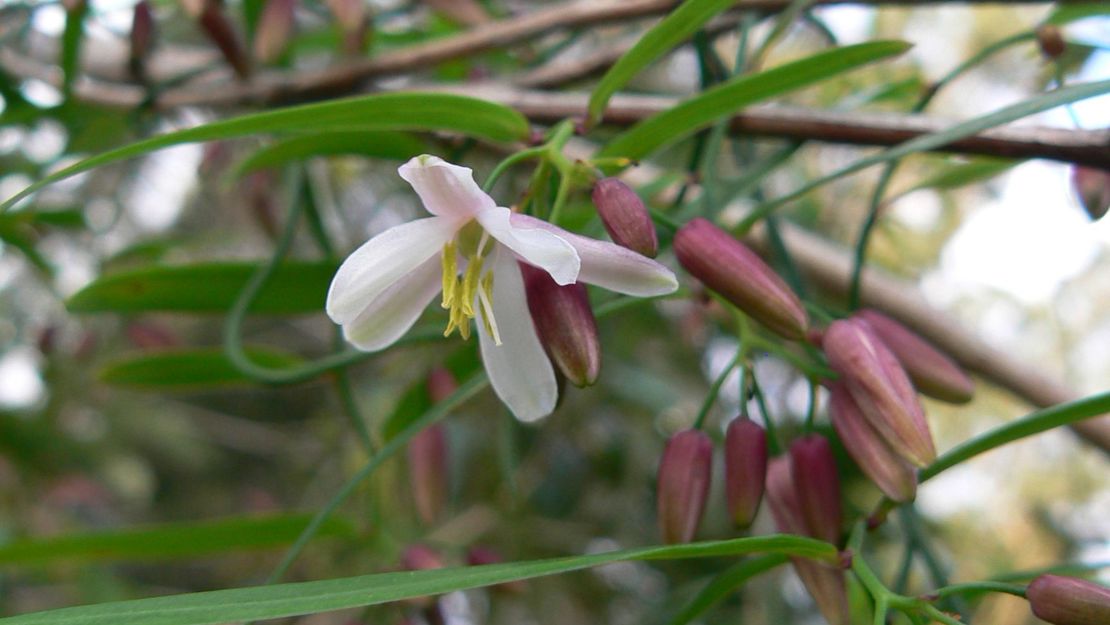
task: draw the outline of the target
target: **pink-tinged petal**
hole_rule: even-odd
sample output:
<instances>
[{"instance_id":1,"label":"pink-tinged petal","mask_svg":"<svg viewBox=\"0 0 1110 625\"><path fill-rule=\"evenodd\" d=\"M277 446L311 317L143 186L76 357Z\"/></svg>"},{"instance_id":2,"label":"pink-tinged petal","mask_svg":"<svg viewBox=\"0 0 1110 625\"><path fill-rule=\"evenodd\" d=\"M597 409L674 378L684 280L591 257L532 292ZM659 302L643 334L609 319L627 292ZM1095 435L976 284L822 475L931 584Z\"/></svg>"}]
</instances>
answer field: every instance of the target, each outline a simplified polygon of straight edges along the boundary
<instances>
[{"instance_id":1,"label":"pink-tinged petal","mask_svg":"<svg viewBox=\"0 0 1110 625\"><path fill-rule=\"evenodd\" d=\"M438 157L429 155L421 155L411 159L398 169L399 175L412 186L420 197L425 208L434 215L454 217L460 219L472 218L482 211L496 206L494 200L477 185L473 178L472 169L449 163Z\"/></svg>"},{"instance_id":2,"label":"pink-tinged petal","mask_svg":"<svg viewBox=\"0 0 1110 625\"><path fill-rule=\"evenodd\" d=\"M534 328L527 304L523 281L517 264L511 253L499 246L493 252L493 290L492 306L496 325L502 343L498 346L484 325L485 310L476 302L474 307L481 312L477 324L482 358L494 392L519 420L526 422L535 421L551 413L555 408L558 392L554 370L544 351Z\"/></svg>"},{"instance_id":3,"label":"pink-tinged petal","mask_svg":"<svg viewBox=\"0 0 1110 625\"><path fill-rule=\"evenodd\" d=\"M326 313L336 324L345 325L352 322L365 308L394 283L432 257L438 254L445 244L454 236L460 225L457 220L441 217L432 217L405 223L387 230L370 239L347 258L339 268L330 286L326 302Z\"/></svg>"},{"instance_id":4,"label":"pink-tinged petal","mask_svg":"<svg viewBox=\"0 0 1110 625\"><path fill-rule=\"evenodd\" d=\"M544 221L526 215L514 214L511 219L514 225L545 230L556 235L570 244L580 257L581 267L578 276L579 281L599 286L616 292L639 297L650 297L673 293L679 287L674 273L662 264L618 245L570 233Z\"/></svg>"},{"instance_id":5,"label":"pink-tinged petal","mask_svg":"<svg viewBox=\"0 0 1110 625\"><path fill-rule=\"evenodd\" d=\"M343 333L346 340L361 350L371 352L383 349L393 344L409 330L442 287L440 259L434 256L395 282L378 296L351 322L343 326Z\"/></svg>"},{"instance_id":6,"label":"pink-tinged petal","mask_svg":"<svg viewBox=\"0 0 1110 625\"><path fill-rule=\"evenodd\" d=\"M545 223L539 220L518 221L508 208L494 207L477 214L477 219L486 232L514 253L522 260L547 272L558 285L572 284L578 280L580 267L579 257L573 246L558 233L536 226L532 222Z\"/></svg>"}]
</instances>

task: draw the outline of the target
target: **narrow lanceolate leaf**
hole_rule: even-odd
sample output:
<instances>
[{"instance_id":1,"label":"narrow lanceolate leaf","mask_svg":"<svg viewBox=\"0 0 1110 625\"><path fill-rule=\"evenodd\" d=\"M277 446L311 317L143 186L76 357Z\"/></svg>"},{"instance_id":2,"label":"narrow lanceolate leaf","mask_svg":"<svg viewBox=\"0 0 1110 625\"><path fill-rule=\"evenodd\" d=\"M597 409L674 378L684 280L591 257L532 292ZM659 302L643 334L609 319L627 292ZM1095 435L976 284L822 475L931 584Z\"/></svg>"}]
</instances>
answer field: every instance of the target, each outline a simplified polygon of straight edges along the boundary
<instances>
[{"instance_id":1,"label":"narrow lanceolate leaf","mask_svg":"<svg viewBox=\"0 0 1110 625\"><path fill-rule=\"evenodd\" d=\"M301 133L345 130L374 131L391 130L443 131L457 132L469 136L502 142L525 139L529 133L529 123L520 113L506 106L473 98L451 94L416 92L402 92L334 100L322 103L291 107L237 117L149 138L81 160L42 179L0 204L0 213L24 197L50 184L103 165L139 156L174 145L272 133Z\"/></svg>"},{"instance_id":2,"label":"narrow lanceolate leaf","mask_svg":"<svg viewBox=\"0 0 1110 625\"><path fill-rule=\"evenodd\" d=\"M588 105L586 125L592 125L598 121L603 113L611 96L623 87L637 74L672 48L692 36L694 32L710 19L733 4L735 0L690 0L683 3L664 19L644 34L632 48L627 52L605 73L592 93Z\"/></svg>"},{"instance_id":3,"label":"narrow lanceolate leaf","mask_svg":"<svg viewBox=\"0 0 1110 625\"><path fill-rule=\"evenodd\" d=\"M194 522L172 523L107 531L68 534L56 537L19 539L0 546L0 564L44 564L60 561L143 561L190 558L239 551L265 549L289 545L311 520L311 514L280 514L275 515L240 517ZM332 518L321 527L319 535L350 537L356 535L353 527L343 519Z\"/></svg>"},{"instance_id":4,"label":"narrow lanceolate leaf","mask_svg":"<svg viewBox=\"0 0 1110 625\"><path fill-rule=\"evenodd\" d=\"M961 162L946 162L928 176L898 195L904 195L917 190L928 189L949 190L984 181L999 175L1023 161L1016 160L984 157L971 159Z\"/></svg>"},{"instance_id":5,"label":"narrow lanceolate leaf","mask_svg":"<svg viewBox=\"0 0 1110 625\"><path fill-rule=\"evenodd\" d=\"M105 383L116 386L162 391L171 390L190 390L231 385L257 383L256 379L245 374L234 366L220 348L190 348L146 351L114 361L100 370L99 377ZM273 370L302 364L302 359L286 352L269 349L248 347L245 351L253 363Z\"/></svg>"},{"instance_id":6,"label":"narrow lanceolate leaf","mask_svg":"<svg viewBox=\"0 0 1110 625\"><path fill-rule=\"evenodd\" d=\"M236 169L236 176L242 176L260 169L276 167L295 161L317 156L351 155L396 160L406 160L414 156L432 151L426 142L409 133L393 131L352 131L348 132L327 132L279 140L255 152L240 162Z\"/></svg>"},{"instance_id":7,"label":"narrow lanceolate leaf","mask_svg":"<svg viewBox=\"0 0 1110 625\"><path fill-rule=\"evenodd\" d=\"M321 581L272 585L107 603L34 613L0 619L0 625L197 625L268 619L371 605L574 571L615 562L625 561L734 556L752 553L780 553L835 562L838 551L831 545L803 537L776 535L671 546L653 547L544 560L455 568L385 573Z\"/></svg>"},{"instance_id":8,"label":"narrow lanceolate leaf","mask_svg":"<svg viewBox=\"0 0 1110 625\"><path fill-rule=\"evenodd\" d=\"M676 106L642 121L613 139L601 152L601 156L614 157L642 158L664 146L679 140L705 127L752 104L805 87L866 64L903 53L911 44L899 41L879 41L833 49L759 73L738 77L684 101Z\"/></svg>"},{"instance_id":9,"label":"narrow lanceolate leaf","mask_svg":"<svg viewBox=\"0 0 1110 625\"><path fill-rule=\"evenodd\" d=\"M719 602L725 599L751 578L785 563L788 558L780 554L771 554L741 561L719 574L711 581L687 604L667 622L667 625L685 625L693 621Z\"/></svg>"},{"instance_id":10,"label":"narrow lanceolate leaf","mask_svg":"<svg viewBox=\"0 0 1110 625\"><path fill-rule=\"evenodd\" d=\"M257 267L253 262L212 262L179 266L158 266L117 273L101 277L71 297L66 303L70 312L156 312L221 313L228 311ZM267 283L249 310L254 313L277 314L305 314L323 311L327 288L337 267L330 263L289 262L281 265Z\"/></svg>"}]
</instances>

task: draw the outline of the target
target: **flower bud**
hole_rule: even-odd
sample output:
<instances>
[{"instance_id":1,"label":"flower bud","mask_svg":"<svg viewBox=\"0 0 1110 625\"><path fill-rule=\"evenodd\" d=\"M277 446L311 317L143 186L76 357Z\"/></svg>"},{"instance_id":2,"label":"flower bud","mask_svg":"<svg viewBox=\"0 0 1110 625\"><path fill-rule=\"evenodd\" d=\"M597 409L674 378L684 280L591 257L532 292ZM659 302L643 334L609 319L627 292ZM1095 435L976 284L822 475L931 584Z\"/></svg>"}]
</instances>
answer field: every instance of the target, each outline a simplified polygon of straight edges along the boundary
<instances>
[{"instance_id":1,"label":"flower bud","mask_svg":"<svg viewBox=\"0 0 1110 625\"><path fill-rule=\"evenodd\" d=\"M1072 170L1072 183L1080 203L1092 221L1096 221L1102 218L1110 209L1110 172L1087 167L1075 166Z\"/></svg>"},{"instance_id":2,"label":"flower bud","mask_svg":"<svg viewBox=\"0 0 1110 625\"><path fill-rule=\"evenodd\" d=\"M449 369L442 367L435 367L429 372L426 384L427 391L432 403L438 403L443 401L458 389L458 384L456 379Z\"/></svg>"},{"instance_id":3,"label":"flower bud","mask_svg":"<svg viewBox=\"0 0 1110 625\"><path fill-rule=\"evenodd\" d=\"M971 400L974 392L974 384L967 374L950 358L918 335L896 321L874 310L865 309L857 312L854 317L864 319L879 338L891 351L904 369L917 391L931 397L953 403L965 403Z\"/></svg>"},{"instance_id":4,"label":"flower bud","mask_svg":"<svg viewBox=\"0 0 1110 625\"><path fill-rule=\"evenodd\" d=\"M858 319L835 320L824 333L823 346L831 367L841 375L852 397L867 420L896 452L915 466L923 467L935 460L936 454L931 434L924 412L907 375L895 357L866 322Z\"/></svg>"},{"instance_id":5,"label":"flower bud","mask_svg":"<svg viewBox=\"0 0 1110 625\"><path fill-rule=\"evenodd\" d=\"M471 566L477 566L501 563L505 560L498 552L490 548L481 546L474 546L469 549L467 555L467 564ZM493 589L515 594L523 593L527 587L525 580L514 580L514 581L497 584L492 587Z\"/></svg>"},{"instance_id":6,"label":"flower bud","mask_svg":"<svg viewBox=\"0 0 1110 625\"><path fill-rule=\"evenodd\" d=\"M414 544L405 548L401 556L401 566L406 570L412 571L445 568L445 565L439 553L429 547L419 544Z\"/></svg>"},{"instance_id":7,"label":"flower bud","mask_svg":"<svg viewBox=\"0 0 1110 625\"><path fill-rule=\"evenodd\" d=\"M826 620L832 625L846 625L850 622L847 589L843 571L803 558L791 558L792 565ZM797 535L807 535L805 520L795 487L791 459L783 456L771 460L768 466L767 485L767 500L779 531Z\"/></svg>"},{"instance_id":8,"label":"flower bud","mask_svg":"<svg viewBox=\"0 0 1110 625\"><path fill-rule=\"evenodd\" d=\"M915 469L895 453L863 416L844 383L837 380L831 384L829 403L829 415L834 428L848 452L862 471L890 499L897 502L905 502L913 500L916 494L917 480Z\"/></svg>"},{"instance_id":9,"label":"flower bud","mask_svg":"<svg viewBox=\"0 0 1110 625\"><path fill-rule=\"evenodd\" d=\"M341 35L342 48L345 53L354 55L361 54L366 48L369 32L369 20L363 0L326 0L326 4L334 16Z\"/></svg>"},{"instance_id":10,"label":"flower bud","mask_svg":"<svg viewBox=\"0 0 1110 625\"><path fill-rule=\"evenodd\" d=\"M749 418L741 416L731 421L727 428L724 448L725 460L725 475L727 506L731 520L739 527L749 527L757 514L763 496L767 466L767 441L764 429Z\"/></svg>"},{"instance_id":11,"label":"flower bud","mask_svg":"<svg viewBox=\"0 0 1110 625\"><path fill-rule=\"evenodd\" d=\"M689 542L694 538L707 501L711 478L712 442L704 432L696 429L688 429L673 435L666 445L658 470L657 496L658 514L664 542L672 544Z\"/></svg>"},{"instance_id":12,"label":"flower bud","mask_svg":"<svg viewBox=\"0 0 1110 625\"><path fill-rule=\"evenodd\" d=\"M251 73L250 64L239 37L234 27L224 11L219 0L204 0L197 19L202 29L210 40L219 48L224 58L232 68L237 76L242 79L248 78Z\"/></svg>"},{"instance_id":13,"label":"flower bud","mask_svg":"<svg viewBox=\"0 0 1110 625\"><path fill-rule=\"evenodd\" d=\"M152 48L155 32L155 27L152 10L147 0L142 0L134 6L130 35L129 70L134 77L140 78L144 75L146 61Z\"/></svg>"},{"instance_id":14,"label":"flower bud","mask_svg":"<svg viewBox=\"0 0 1110 625\"><path fill-rule=\"evenodd\" d=\"M444 424L433 424L414 436L408 447L408 463L410 483L419 517L427 525L434 523L442 513L447 501L449 476L448 469L448 444Z\"/></svg>"},{"instance_id":15,"label":"flower bud","mask_svg":"<svg viewBox=\"0 0 1110 625\"><path fill-rule=\"evenodd\" d=\"M1047 574L1038 577L1031 582L1027 589L1027 597L1033 613L1039 618L1053 625L1104 625L1110 622L1110 588L1086 580L1070 577Z\"/></svg>"},{"instance_id":16,"label":"flower bud","mask_svg":"<svg viewBox=\"0 0 1110 625\"><path fill-rule=\"evenodd\" d=\"M805 337L807 325L806 314L798 298L783 281L752 251L732 236L703 218L696 218L680 228L674 237L674 250L679 261L689 273L769 329L788 339L799 340Z\"/></svg>"},{"instance_id":17,"label":"flower bud","mask_svg":"<svg viewBox=\"0 0 1110 625\"><path fill-rule=\"evenodd\" d=\"M1064 54L1067 45L1060 30L1056 25L1050 24L1042 24L1036 28L1035 33L1038 45L1043 55L1048 59L1053 60L1057 59Z\"/></svg>"},{"instance_id":18,"label":"flower bud","mask_svg":"<svg viewBox=\"0 0 1110 625\"><path fill-rule=\"evenodd\" d=\"M654 224L643 202L633 189L617 178L604 178L596 183L592 192L592 200L609 235L615 243L649 257L654 258L658 252L658 239Z\"/></svg>"},{"instance_id":19,"label":"flower bud","mask_svg":"<svg viewBox=\"0 0 1110 625\"><path fill-rule=\"evenodd\" d=\"M546 271L521 263L528 304L536 331L550 358L571 383L579 387L592 385L598 378L601 361L601 349L596 322L583 284L577 283L561 286L556 283Z\"/></svg>"},{"instance_id":20,"label":"flower bud","mask_svg":"<svg viewBox=\"0 0 1110 625\"><path fill-rule=\"evenodd\" d=\"M264 63L271 63L279 59L285 51L294 31L297 0L267 0L260 16L254 39L254 57Z\"/></svg>"},{"instance_id":21,"label":"flower bud","mask_svg":"<svg viewBox=\"0 0 1110 625\"><path fill-rule=\"evenodd\" d=\"M824 437L814 434L795 440L790 447L791 470L798 504L809 536L835 544L839 543L841 520L841 490L835 462L830 445Z\"/></svg>"}]
</instances>

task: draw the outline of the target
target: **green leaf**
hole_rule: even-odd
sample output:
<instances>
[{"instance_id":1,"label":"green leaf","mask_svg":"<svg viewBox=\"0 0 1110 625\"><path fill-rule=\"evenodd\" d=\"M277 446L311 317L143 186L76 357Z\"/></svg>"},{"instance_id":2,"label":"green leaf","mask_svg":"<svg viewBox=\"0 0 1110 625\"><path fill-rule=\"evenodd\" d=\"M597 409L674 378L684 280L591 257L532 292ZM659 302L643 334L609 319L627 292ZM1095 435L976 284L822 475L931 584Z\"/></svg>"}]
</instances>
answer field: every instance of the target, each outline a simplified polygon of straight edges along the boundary
<instances>
[{"instance_id":1,"label":"green leaf","mask_svg":"<svg viewBox=\"0 0 1110 625\"><path fill-rule=\"evenodd\" d=\"M735 78L684 101L672 108L645 119L616 137L599 152L599 157L626 157L634 160L642 158L664 146L670 144L750 105L812 84L874 61L904 53L911 45L898 41L881 41L848 46L827 51L765 71Z\"/></svg>"},{"instance_id":2,"label":"green leaf","mask_svg":"<svg viewBox=\"0 0 1110 625\"><path fill-rule=\"evenodd\" d=\"M62 91L67 101L70 97L73 83L79 72L80 51L84 32L84 21L88 11L88 2L77 2L72 9L66 11L66 19L62 39L61 59L60 63L63 73Z\"/></svg>"},{"instance_id":3,"label":"green leaf","mask_svg":"<svg viewBox=\"0 0 1110 625\"><path fill-rule=\"evenodd\" d=\"M600 119L611 97L643 69L677 45L691 37L695 31L713 17L733 4L735 0L690 0L679 5L674 11L648 31L605 73L596 86L589 99L586 124L590 127Z\"/></svg>"},{"instance_id":4,"label":"green leaf","mask_svg":"<svg viewBox=\"0 0 1110 625\"><path fill-rule=\"evenodd\" d=\"M719 574L711 581L688 603L668 621L668 625L685 625L702 615L706 611L729 595L751 578L787 562L787 557L780 554L772 554L741 561Z\"/></svg>"},{"instance_id":5,"label":"green leaf","mask_svg":"<svg viewBox=\"0 0 1110 625\"><path fill-rule=\"evenodd\" d=\"M731 557L753 553L783 553L835 562L838 551L830 544L802 537L774 535L730 540L644 548L526 562L506 563L460 568L384 573L347 578L177 595L60 609L0 619L0 625L197 625L267 619L365 606L574 571L615 562L706 557Z\"/></svg>"},{"instance_id":6,"label":"green leaf","mask_svg":"<svg viewBox=\"0 0 1110 625\"><path fill-rule=\"evenodd\" d=\"M271 133L298 133L349 130L396 130L451 131L474 137L503 142L526 139L529 133L529 123L520 113L504 105L452 94L417 92L399 92L334 100L246 115L152 137L84 159L36 182L0 204L1 213L24 197L48 185L100 166L139 156L174 145Z\"/></svg>"},{"instance_id":7,"label":"green leaf","mask_svg":"<svg viewBox=\"0 0 1110 625\"><path fill-rule=\"evenodd\" d=\"M103 276L72 296L66 303L70 312L153 312L223 313L229 310L257 267L253 262L211 262L179 266L155 266ZM277 314L303 314L323 311L327 289L337 267L330 263L288 262L279 266L249 310L254 313Z\"/></svg>"},{"instance_id":8,"label":"green leaf","mask_svg":"<svg viewBox=\"0 0 1110 625\"><path fill-rule=\"evenodd\" d=\"M381 428L384 441L390 441L419 418L432 407L432 403L425 380L420 379L402 394L396 406L384 422Z\"/></svg>"},{"instance_id":9,"label":"green leaf","mask_svg":"<svg viewBox=\"0 0 1110 625\"><path fill-rule=\"evenodd\" d=\"M164 524L118 530L68 534L59 537L21 539L0 545L0 564L42 564L61 560L72 561L109 561L124 560L141 561L189 558L236 551L272 548L289 545L311 520L311 514L280 514ZM338 518L331 518L321 528L318 534L326 536L352 537L356 534L350 523Z\"/></svg>"},{"instance_id":10,"label":"green leaf","mask_svg":"<svg viewBox=\"0 0 1110 625\"><path fill-rule=\"evenodd\" d=\"M234 384L254 384L258 382L237 369L227 358L221 348L188 348L148 351L124 357L108 364L99 371L100 380L110 385L151 390L191 390L203 387L222 386ZM251 360L261 366L278 369L295 366L304 362L300 358L289 353L266 348L249 347L245 350Z\"/></svg>"},{"instance_id":11,"label":"green leaf","mask_svg":"<svg viewBox=\"0 0 1110 625\"><path fill-rule=\"evenodd\" d=\"M1004 172L1023 161L1016 160L984 157L972 159L963 162L955 161L946 162L934 172L905 191L897 195L901 196L918 190L930 188L944 190L949 190L990 179Z\"/></svg>"},{"instance_id":12,"label":"green leaf","mask_svg":"<svg viewBox=\"0 0 1110 625\"><path fill-rule=\"evenodd\" d=\"M1055 25L1065 25L1072 22L1091 17L1110 15L1110 6L1102 2L1092 2L1090 3L1085 3L1060 6L1053 11L1045 21L1045 23Z\"/></svg>"},{"instance_id":13,"label":"green leaf","mask_svg":"<svg viewBox=\"0 0 1110 625\"><path fill-rule=\"evenodd\" d=\"M260 169L275 167L314 156L333 155L353 155L398 160L404 160L429 151L428 144L411 134L392 131L353 131L349 132L328 132L280 140L257 151L238 164L235 175L241 176Z\"/></svg>"}]
</instances>

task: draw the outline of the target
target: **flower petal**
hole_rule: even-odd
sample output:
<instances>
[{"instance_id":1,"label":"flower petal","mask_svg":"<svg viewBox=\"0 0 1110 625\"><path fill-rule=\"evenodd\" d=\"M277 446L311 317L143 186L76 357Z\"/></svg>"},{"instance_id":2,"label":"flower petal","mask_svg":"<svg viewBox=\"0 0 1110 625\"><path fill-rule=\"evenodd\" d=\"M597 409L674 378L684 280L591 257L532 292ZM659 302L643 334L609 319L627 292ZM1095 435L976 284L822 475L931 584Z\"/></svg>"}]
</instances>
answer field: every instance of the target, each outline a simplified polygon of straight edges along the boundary
<instances>
[{"instance_id":1,"label":"flower petal","mask_svg":"<svg viewBox=\"0 0 1110 625\"><path fill-rule=\"evenodd\" d=\"M659 296L674 292L679 285L673 272L665 266L633 251L611 243L573 234L541 220L526 215L514 214L511 218L514 226L539 228L552 233L569 243L576 251L581 263L578 281L596 285L616 292L639 297Z\"/></svg>"},{"instance_id":2,"label":"flower petal","mask_svg":"<svg viewBox=\"0 0 1110 625\"><path fill-rule=\"evenodd\" d=\"M441 270L439 258L434 256L395 282L374 299L354 320L343 326L343 334L346 340L361 350L371 352L386 348L398 340L408 331L441 288Z\"/></svg>"},{"instance_id":3,"label":"flower petal","mask_svg":"<svg viewBox=\"0 0 1110 625\"><path fill-rule=\"evenodd\" d=\"M434 215L462 218L471 218L481 211L496 206L494 200L477 185L473 178L472 169L449 163L438 157L429 155L421 155L411 159L398 169L399 175L412 186L420 197L425 208Z\"/></svg>"},{"instance_id":4,"label":"flower petal","mask_svg":"<svg viewBox=\"0 0 1110 625\"><path fill-rule=\"evenodd\" d=\"M475 217L488 233L526 262L547 272L558 285L566 285L576 282L579 276L580 262L578 255L572 245L558 234L536 226L531 222L546 223L536 219L526 222L517 222L509 209L502 207L494 207L483 211Z\"/></svg>"},{"instance_id":5,"label":"flower petal","mask_svg":"<svg viewBox=\"0 0 1110 625\"><path fill-rule=\"evenodd\" d=\"M386 289L396 281L439 252L458 230L460 223L456 220L444 217L432 217L405 223L387 230L370 239L347 258L339 268L330 286L326 303L326 312L333 321L342 325L348 324Z\"/></svg>"},{"instance_id":6,"label":"flower petal","mask_svg":"<svg viewBox=\"0 0 1110 625\"><path fill-rule=\"evenodd\" d=\"M485 327L483 309L476 303L475 308L481 311L482 318L477 324L481 353L493 390L519 420L526 422L535 421L551 413L556 405L558 390L553 368L538 338L528 309L522 277L513 254L498 245L493 252L493 292L492 303L494 318L502 344L498 346Z\"/></svg>"}]
</instances>

